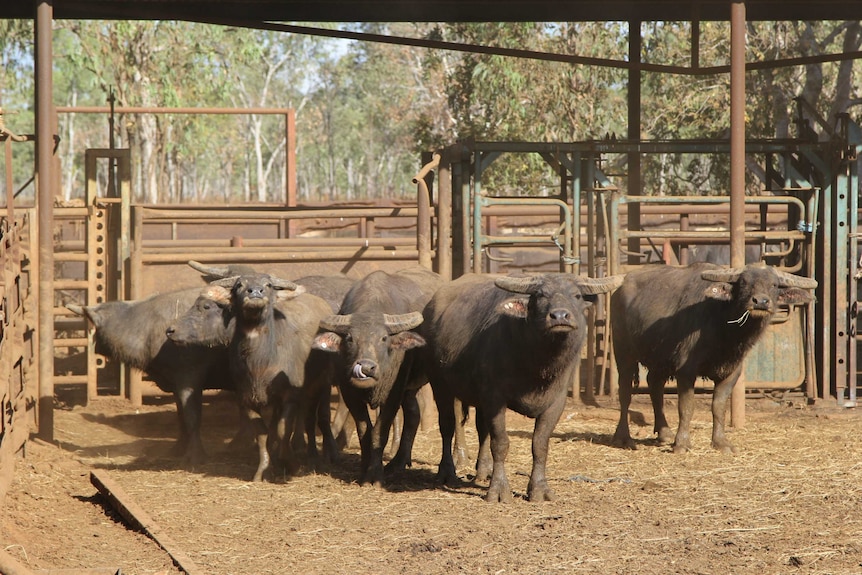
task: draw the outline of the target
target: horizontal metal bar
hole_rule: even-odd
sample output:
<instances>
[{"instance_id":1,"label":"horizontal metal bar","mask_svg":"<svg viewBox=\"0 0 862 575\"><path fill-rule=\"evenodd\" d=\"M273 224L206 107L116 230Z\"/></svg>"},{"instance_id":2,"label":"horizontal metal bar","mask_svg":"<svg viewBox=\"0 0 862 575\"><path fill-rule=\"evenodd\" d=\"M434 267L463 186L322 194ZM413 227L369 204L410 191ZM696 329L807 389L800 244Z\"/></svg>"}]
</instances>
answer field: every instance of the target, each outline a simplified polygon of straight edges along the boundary
<instances>
[{"instance_id":1,"label":"horizontal metal bar","mask_svg":"<svg viewBox=\"0 0 862 575\"><path fill-rule=\"evenodd\" d=\"M331 247L352 247L356 248L369 247L392 247L403 246L416 248L416 237L391 237L385 238L379 237L369 238L349 237L343 238L304 238L272 239L252 239L242 238L243 248L268 248L277 249L282 248ZM182 249L195 248L242 249L232 247L230 239L184 240L143 240L143 246L145 250L156 249Z\"/></svg>"},{"instance_id":2,"label":"horizontal metal bar","mask_svg":"<svg viewBox=\"0 0 862 575\"><path fill-rule=\"evenodd\" d=\"M197 222L202 219L223 217L230 218L231 222L266 220L278 221L296 219L325 218L414 217L419 213L417 207L408 207L381 208L377 207L368 208L323 209L313 208L309 209L301 208L280 208L277 212L265 210L241 210L226 208L215 210L193 210L159 209L152 207L135 207L141 209L144 220L173 220L180 221L185 220Z\"/></svg>"},{"instance_id":3,"label":"horizontal metal bar","mask_svg":"<svg viewBox=\"0 0 862 575\"><path fill-rule=\"evenodd\" d=\"M398 261L417 260L419 251L415 249L386 250L375 248L363 248L358 250L336 250L299 252L263 253L259 251L237 249L227 253L223 250L210 253L200 253L192 252L153 254L142 254L142 262L148 264L186 264L189 259L194 259L203 263L222 263L229 257L230 261L237 262L280 262L347 261L356 259L369 260Z\"/></svg>"},{"instance_id":4,"label":"horizontal metal bar","mask_svg":"<svg viewBox=\"0 0 862 575\"><path fill-rule=\"evenodd\" d=\"M85 374L81 375L57 375L55 374L53 378L55 384L84 384L88 383L88 375Z\"/></svg>"},{"instance_id":5,"label":"horizontal metal bar","mask_svg":"<svg viewBox=\"0 0 862 575\"><path fill-rule=\"evenodd\" d=\"M293 110L289 108L263 108L259 107L245 108L198 107L152 107L130 106L114 106L113 111L120 114L129 113L174 114L206 114L229 115L248 115L252 114L263 115L283 115L288 114ZM55 110L59 113L111 113L111 108L107 106L58 106Z\"/></svg>"},{"instance_id":6,"label":"horizontal metal bar","mask_svg":"<svg viewBox=\"0 0 862 575\"><path fill-rule=\"evenodd\" d=\"M87 262L89 259L89 254L84 252L62 251L54 251L54 258L56 262ZM59 244L65 247L69 244L63 243ZM82 246L83 242L81 242Z\"/></svg>"},{"instance_id":7,"label":"horizontal metal bar","mask_svg":"<svg viewBox=\"0 0 862 575\"><path fill-rule=\"evenodd\" d=\"M699 231L689 230L685 231L675 230L656 230L636 231L622 230L620 233L621 237L644 238L690 239L691 240L705 238L723 238L729 241L730 233L728 229L725 235L717 235L716 231L712 230L708 231L703 230ZM800 232L784 230L768 231L753 231L745 231L745 238L761 238L767 240L785 239L802 240L806 239L806 234Z\"/></svg>"},{"instance_id":8,"label":"horizontal metal bar","mask_svg":"<svg viewBox=\"0 0 862 575\"><path fill-rule=\"evenodd\" d=\"M53 286L55 290L63 290L86 289L90 286L88 280L72 280L68 279L56 278L53 282Z\"/></svg>"},{"instance_id":9,"label":"horizontal metal bar","mask_svg":"<svg viewBox=\"0 0 862 575\"><path fill-rule=\"evenodd\" d=\"M63 347L67 348L72 347L86 347L90 344L87 338L54 338L54 347Z\"/></svg>"}]
</instances>

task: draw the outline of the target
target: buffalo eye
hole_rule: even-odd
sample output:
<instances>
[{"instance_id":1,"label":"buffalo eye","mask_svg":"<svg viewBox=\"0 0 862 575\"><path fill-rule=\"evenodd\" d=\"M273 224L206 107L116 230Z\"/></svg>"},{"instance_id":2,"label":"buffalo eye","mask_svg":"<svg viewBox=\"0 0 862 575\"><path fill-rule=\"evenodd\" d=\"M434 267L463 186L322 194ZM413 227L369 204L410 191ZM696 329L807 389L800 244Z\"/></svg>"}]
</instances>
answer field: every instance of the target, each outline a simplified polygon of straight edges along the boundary
<instances>
[{"instance_id":1,"label":"buffalo eye","mask_svg":"<svg viewBox=\"0 0 862 575\"><path fill-rule=\"evenodd\" d=\"M382 342L385 343L388 341L388 337L387 335L383 335L381 339Z\"/></svg>"},{"instance_id":2,"label":"buffalo eye","mask_svg":"<svg viewBox=\"0 0 862 575\"><path fill-rule=\"evenodd\" d=\"M351 334L350 335L349 333L344 336L344 341L348 343L352 343L353 342L353 338Z\"/></svg>"}]
</instances>

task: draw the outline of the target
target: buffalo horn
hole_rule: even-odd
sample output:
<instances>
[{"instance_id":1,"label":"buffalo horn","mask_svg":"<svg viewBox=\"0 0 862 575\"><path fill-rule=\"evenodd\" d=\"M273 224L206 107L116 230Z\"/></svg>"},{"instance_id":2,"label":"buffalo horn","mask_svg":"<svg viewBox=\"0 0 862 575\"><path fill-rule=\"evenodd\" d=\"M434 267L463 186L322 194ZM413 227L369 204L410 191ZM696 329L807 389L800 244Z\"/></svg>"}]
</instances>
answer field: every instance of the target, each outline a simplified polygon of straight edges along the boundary
<instances>
[{"instance_id":1,"label":"buffalo horn","mask_svg":"<svg viewBox=\"0 0 862 575\"><path fill-rule=\"evenodd\" d=\"M744 268L728 268L726 269L715 269L701 272L702 279L709 281L733 283L738 279Z\"/></svg>"},{"instance_id":2,"label":"buffalo horn","mask_svg":"<svg viewBox=\"0 0 862 575\"><path fill-rule=\"evenodd\" d=\"M75 304L67 304L66 307L68 309L77 315L82 316L85 314L85 310L84 310L83 306L82 306Z\"/></svg>"},{"instance_id":3,"label":"buffalo horn","mask_svg":"<svg viewBox=\"0 0 862 575\"><path fill-rule=\"evenodd\" d=\"M816 280L809 278L792 274L778 270L774 270L779 277L780 287L790 287L806 289L815 289L819 283Z\"/></svg>"},{"instance_id":4,"label":"buffalo horn","mask_svg":"<svg viewBox=\"0 0 862 575\"><path fill-rule=\"evenodd\" d=\"M582 293L588 295L594 295L609 292L617 288L623 283L624 275L614 275L600 278L592 278L580 275L577 279L577 283Z\"/></svg>"},{"instance_id":5,"label":"buffalo horn","mask_svg":"<svg viewBox=\"0 0 862 575\"><path fill-rule=\"evenodd\" d=\"M230 268L228 267L209 266L193 260L188 260L188 265L197 271L214 277L223 278L227 276L230 272Z\"/></svg>"},{"instance_id":6,"label":"buffalo horn","mask_svg":"<svg viewBox=\"0 0 862 575\"><path fill-rule=\"evenodd\" d=\"M390 335L408 331L420 325L423 321L423 315L419 312L410 312L410 313L394 315L388 314L384 314L384 322Z\"/></svg>"},{"instance_id":7,"label":"buffalo horn","mask_svg":"<svg viewBox=\"0 0 862 575\"><path fill-rule=\"evenodd\" d=\"M240 276L231 276L233 277L228 277L216 280L209 284L212 285L224 287L229 288L233 288L233 287Z\"/></svg>"},{"instance_id":8,"label":"buffalo horn","mask_svg":"<svg viewBox=\"0 0 862 575\"><path fill-rule=\"evenodd\" d=\"M528 294L532 294L542 283L542 276L514 277L505 277L495 278L495 285L502 289L513 293Z\"/></svg>"},{"instance_id":9,"label":"buffalo horn","mask_svg":"<svg viewBox=\"0 0 862 575\"><path fill-rule=\"evenodd\" d=\"M273 287L277 289L281 289L293 291L297 290L299 286L295 283L289 280L276 277L270 276Z\"/></svg>"},{"instance_id":10,"label":"buffalo horn","mask_svg":"<svg viewBox=\"0 0 862 575\"><path fill-rule=\"evenodd\" d=\"M322 319L319 324L321 329L344 335L351 326L351 321L352 315L348 314L346 315L331 315Z\"/></svg>"}]
</instances>

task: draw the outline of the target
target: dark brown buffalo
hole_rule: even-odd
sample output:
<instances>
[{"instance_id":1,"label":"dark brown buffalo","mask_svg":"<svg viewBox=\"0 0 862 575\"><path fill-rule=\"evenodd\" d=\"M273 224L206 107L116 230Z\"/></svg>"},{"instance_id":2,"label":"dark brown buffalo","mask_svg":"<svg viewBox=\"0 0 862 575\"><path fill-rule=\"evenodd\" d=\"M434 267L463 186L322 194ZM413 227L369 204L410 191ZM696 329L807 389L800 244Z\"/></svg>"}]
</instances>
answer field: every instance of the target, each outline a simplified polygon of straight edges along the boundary
<instances>
[{"instance_id":1,"label":"dark brown buffalo","mask_svg":"<svg viewBox=\"0 0 862 575\"><path fill-rule=\"evenodd\" d=\"M622 277L594 279L559 273L549 273L527 277L464 276L439 289L425 309L422 331L428 341L430 379L438 409L443 450L437 478L447 483L458 483L451 448L455 425L454 398L476 407L480 446L476 477L480 482L491 476L486 501L511 501L512 494L504 468L509 445L505 421L507 408L536 419L533 437L533 465L528 488L530 501L552 500L553 495L545 476L549 437L563 410L567 394L586 334L585 311L598 294L612 290L621 283Z\"/></svg>"},{"instance_id":2,"label":"dark brown buffalo","mask_svg":"<svg viewBox=\"0 0 862 575\"><path fill-rule=\"evenodd\" d=\"M203 389L234 389L234 384L229 373L225 350L202 346L179 347L165 337L165 330L180 314L192 305L200 292L200 287L184 290L160 294L138 301L111 301L92 306L67 305L68 309L87 318L95 328L94 336L96 352L144 371L161 390L173 394L176 402L180 433L176 449L190 464L198 464L206 458L200 435Z\"/></svg>"},{"instance_id":3,"label":"dark brown buffalo","mask_svg":"<svg viewBox=\"0 0 862 575\"><path fill-rule=\"evenodd\" d=\"M404 414L403 429L397 453L386 467L386 472L401 469L411 464L412 445L419 424L420 414L415 392L428 381L417 349L424 345L424 339L413 330L422 322L422 309L443 281L439 274L420 268L412 268L393 273L375 271L358 281L346 295L339 314L324 318L320 325L323 332L315 338L314 348L333 353L336 367L336 382L356 424L361 448L361 482L382 485L384 476L383 453L397 409L401 406ZM380 408L377 418L372 426L369 408Z\"/></svg>"},{"instance_id":4,"label":"dark brown buffalo","mask_svg":"<svg viewBox=\"0 0 862 575\"><path fill-rule=\"evenodd\" d=\"M655 428L660 442L669 443L673 435L664 414L663 391L667 378L676 377L678 388L679 425L674 441L674 452L685 452L691 448L690 425L694 407L694 384L697 377L711 378L715 383L712 401L713 428L712 447L730 453L735 449L724 434L724 425L727 400L742 370L742 360L769 324L778 306L803 304L813 300L810 291L818 285L816 281L782 272L770 267L754 264L738 269L729 269L706 263L698 263L687 267L667 266L651 266L628 274L622 286L611 298L611 323L615 356L619 372L620 419L613 439L615 445L635 449L628 425L628 414L633 384L638 376L638 362L648 369L647 379L655 416Z\"/></svg>"},{"instance_id":5,"label":"dark brown buffalo","mask_svg":"<svg viewBox=\"0 0 862 575\"><path fill-rule=\"evenodd\" d=\"M314 413L325 400L327 406L331 375L330 363L325 355L312 351L311 345L321 319L331 314L333 308L324 300L306 292L295 283L262 274L252 274L220 281L231 286L211 285L202 292L190 310L168 328L167 335L173 341L186 344L226 346L231 375L235 381L240 404L252 419L256 429L259 463L253 479L258 482L271 467L271 455L282 456L289 467L296 466L290 446L291 433L304 419L306 431L310 437L309 450L316 452L313 430L317 419L312 415L305 417L306 412ZM333 458L336 450L329 425L329 412L326 408L325 423L321 422L325 452ZM269 427L261 421L264 408L272 408L272 419Z\"/></svg>"}]
</instances>

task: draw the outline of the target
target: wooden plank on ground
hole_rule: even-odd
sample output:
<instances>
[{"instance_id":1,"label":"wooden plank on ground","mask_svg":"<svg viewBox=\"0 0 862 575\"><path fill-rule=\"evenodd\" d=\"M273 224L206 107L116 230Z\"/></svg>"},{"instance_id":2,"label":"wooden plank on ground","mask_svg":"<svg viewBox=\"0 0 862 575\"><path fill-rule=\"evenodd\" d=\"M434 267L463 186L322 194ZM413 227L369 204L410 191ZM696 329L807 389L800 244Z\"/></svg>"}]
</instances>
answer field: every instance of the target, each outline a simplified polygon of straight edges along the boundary
<instances>
[{"instance_id":1,"label":"wooden plank on ground","mask_svg":"<svg viewBox=\"0 0 862 575\"><path fill-rule=\"evenodd\" d=\"M197 575L203 572L153 520L119 485L102 472L91 471L90 475L91 483L103 494L122 517L131 525L142 530L170 555L176 566L188 575Z\"/></svg>"}]
</instances>

